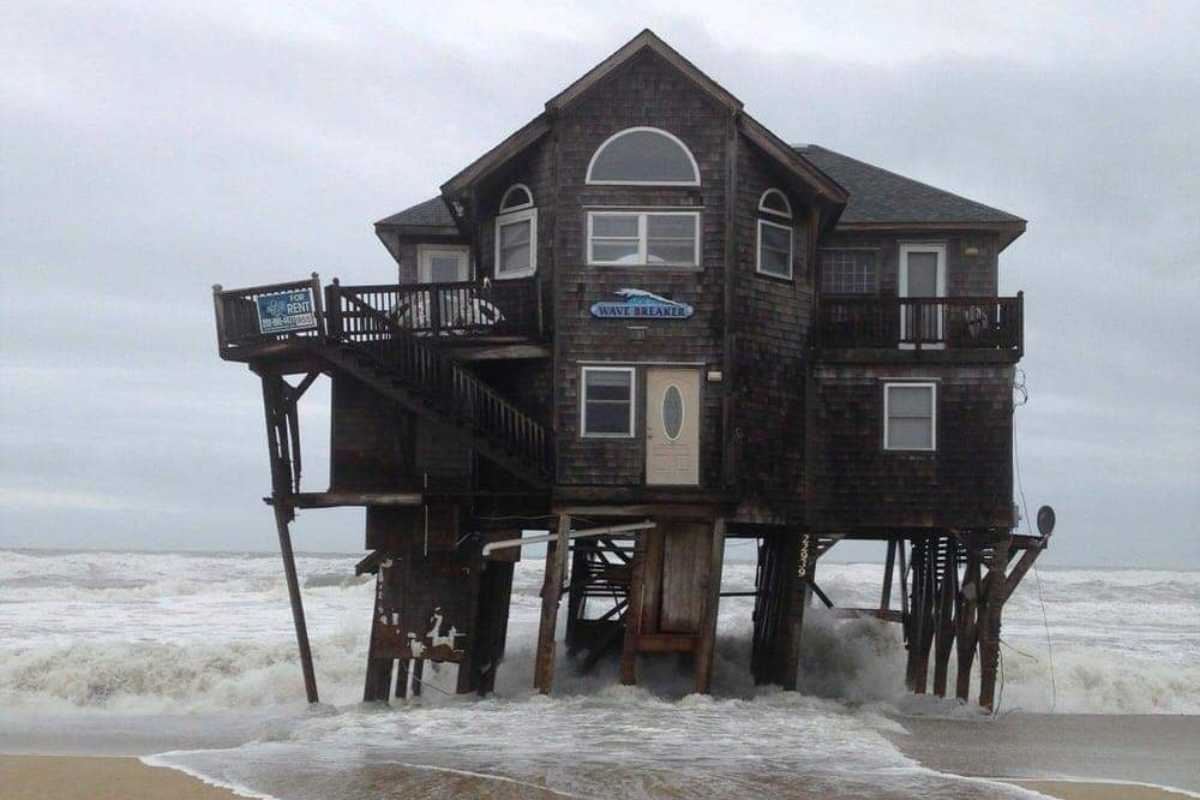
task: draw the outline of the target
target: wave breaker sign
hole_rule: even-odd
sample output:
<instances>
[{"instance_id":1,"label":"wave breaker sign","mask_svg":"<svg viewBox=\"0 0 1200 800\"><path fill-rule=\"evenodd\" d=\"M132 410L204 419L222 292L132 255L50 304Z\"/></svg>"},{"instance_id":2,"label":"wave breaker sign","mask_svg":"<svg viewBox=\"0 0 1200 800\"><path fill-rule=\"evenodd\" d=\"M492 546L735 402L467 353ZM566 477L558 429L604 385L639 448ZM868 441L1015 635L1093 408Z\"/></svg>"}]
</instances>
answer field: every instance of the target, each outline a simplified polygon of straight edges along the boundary
<instances>
[{"instance_id":1,"label":"wave breaker sign","mask_svg":"<svg viewBox=\"0 0 1200 800\"><path fill-rule=\"evenodd\" d=\"M285 293L261 296L257 298L258 317L260 334L275 334L316 329L317 325L314 302L311 289L306 288Z\"/></svg>"},{"instance_id":2,"label":"wave breaker sign","mask_svg":"<svg viewBox=\"0 0 1200 800\"><path fill-rule=\"evenodd\" d=\"M622 288L613 293L624 299L620 301L604 301L593 304L590 309L593 316L599 318L638 319L686 319L693 315L694 309L691 305L671 300L641 289L629 288Z\"/></svg>"}]
</instances>

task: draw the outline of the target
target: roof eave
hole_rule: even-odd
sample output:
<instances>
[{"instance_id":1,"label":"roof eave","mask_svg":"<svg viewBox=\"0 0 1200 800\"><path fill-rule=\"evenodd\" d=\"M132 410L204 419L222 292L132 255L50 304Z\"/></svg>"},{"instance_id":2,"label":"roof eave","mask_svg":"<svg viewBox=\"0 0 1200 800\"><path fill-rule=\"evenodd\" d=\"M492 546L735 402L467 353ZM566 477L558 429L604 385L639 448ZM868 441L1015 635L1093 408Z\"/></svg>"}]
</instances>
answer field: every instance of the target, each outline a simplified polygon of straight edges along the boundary
<instances>
[{"instance_id":1,"label":"roof eave","mask_svg":"<svg viewBox=\"0 0 1200 800\"><path fill-rule=\"evenodd\" d=\"M844 208L849 199L849 194L846 189L817 167L755 119L746 113L740 113L738 117L738 127L747 138L765 154L801 178L818 198L832 205Z\"/></svg>"},{"instance_id":2,"label":"roof eave","mask_svg":"<svg viewBox=\"0 0 1200 800\"><path fill-rule=\"evenodd\" d=\"M475 183L501 166L533 144L551 130L551 124L547 114L542 113L510 135L440 186L440 191L447 202L462 195Z\"/></svg>"},{"instance_id":3,"label":"roof eave","mask_svg":"<svg viewBox=\"0 0 1200 800\"><path fill-rule=\"evenodd\" d=\"M840 222L836 225L836 230L849 232L860 231L866 232L873 231L883 232L912 231L938 233L943 232L975 231L996 233L1001 235L1000 252L1026 231L1028 221L1021 219L1005 221L874 221Z\"/></svg>"}]
</instances>

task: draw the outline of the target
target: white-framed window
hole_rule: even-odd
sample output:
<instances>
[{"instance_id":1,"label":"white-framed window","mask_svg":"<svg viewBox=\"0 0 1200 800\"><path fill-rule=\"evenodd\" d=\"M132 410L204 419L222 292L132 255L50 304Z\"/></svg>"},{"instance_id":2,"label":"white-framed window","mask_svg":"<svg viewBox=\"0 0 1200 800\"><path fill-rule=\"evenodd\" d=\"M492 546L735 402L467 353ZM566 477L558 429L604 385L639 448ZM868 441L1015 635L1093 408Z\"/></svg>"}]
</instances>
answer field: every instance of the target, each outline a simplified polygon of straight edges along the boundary
<instances>
[{"instance_id":1,"label":"white-framed window","mask_svg":"<svg viewBox=\"0 0 1200 800\"><path fill-rule=\"evenodd\" d=\"M462 282L470 279L470 251L467 245L443 245L423 244L418 246L418 281L422 283L443 283Z\"/></svg>"},{"instance_id":2,"label":"white-framed window","mask_svg":"<svg viewBox=\"0 0 1200 800\"><path fill-rule=\"evenodd\" d=\"M690 150L679 138L664 130L652 127L632 127L616 133L599 146L593 155L586 174L587 184L635 185L700 186L700 176L697 163Z\"/></svg>"},{"instance_id":3,"label":"white-framed window","mask_svg":"<svg viewBox=\"0 0 1200 800\"><path fill-rule=\"evenodd\" d=\"M937 385L933 382L909 381L907 382L885 383L883 387L884 449L904 451L936 451L937 429Z\"/></svg>"},{"instance_id":4,"label":"white-framed window","mask_svg":"<svg viewBox=\"0 0 1200 800\"><path fill-rule=\"evenodd\" d=\"M620 265L700 267L700 239L701 217L699 211L590 211L588 215L588 243L587 264L592 265Z\"/></svg>"},{"instance_id":5,"label":"white-framed window","mask_svg":"<svg viewBox=\"0 0 1200 800\"><path fill-rule=\"evenodd\" d=\"M793 217L791 206L785 194L780 190L776 188L771 188L766 190L760 198L758 209L759 211L789 219Z\"/></svg>"},{"instance_id":6,"label":"white-framed window","mask_svg":"<svg viewBox=\"0 0 1200 800\"><path fill-rule=\"evenodd\" d=\"M793 276L793 230L791 226L763 219L759 219L758 224L757 249L757 272L761 274L790 280Z\"/></svg>"},{"instance_id":7,"label":"white-framed window","mask_svg":"<svg viewBox=\"0 0 1200 800\"><path fill-rule=\"evenodd\" d=\"M871 249L849 248L822 248L820 252L821 276L822 291L828 294L878 294L878 251Z\"/></svg>"},{"instance_id":8,"label":"white-framed window","mask_svg":"<svg viewBox=\"0 0 1200 800\"><path fill-rule=\"evenodd\" d=\"M634 367L608 367L590 366L582 368L580 400L581 410L580 436L587 438L633 438L635 429L635 405L636 375Z\"/></svg>"},{"instance_id":9,"label":"white-framed window","mask_svg":"<svg viewBox=\"0 0 1200 800\"><path fill-rule=\"evenodd\" d=\"M498 215L495 221L495 278L499 280L531 276L537 271L537 213L531 191L523 184L515 184L506 191L501 201Z\"/></svg>"}]
</instances>

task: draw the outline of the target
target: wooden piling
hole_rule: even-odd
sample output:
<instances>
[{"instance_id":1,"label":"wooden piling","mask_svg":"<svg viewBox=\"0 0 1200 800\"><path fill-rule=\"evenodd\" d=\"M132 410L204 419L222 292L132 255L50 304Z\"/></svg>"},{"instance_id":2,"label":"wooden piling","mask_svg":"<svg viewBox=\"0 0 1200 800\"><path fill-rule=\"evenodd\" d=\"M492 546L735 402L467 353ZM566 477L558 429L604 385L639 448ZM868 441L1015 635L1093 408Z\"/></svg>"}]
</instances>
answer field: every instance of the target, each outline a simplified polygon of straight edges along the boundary
<instances>
[{"instance_id":1,"label":"wooden piling","mask_svg":"<svg viewBox=\"0 0 1200 800\"><path fill-rule=\"evenodd\" d=\"M291 465L286 456L289 437L295 429L288 423L289 409L283 394L283 379L277 376L261 375L272 481L272 502L290 602L308 703L319 703L317 686L289 528L289 524L294 516L294 510L289 500L293 488ZM295 414L294 404L289 413Z\"/></svg>"},{"instance_id":2,"label":"wooden piling","mask_svg":"<svg viewBox=\"0 0 1200 800\"><path fill-rule=\"evenodd\" d=\"M969 697L971 671L974 660L977 643L977 625L976 618L980 593L980 572L978 556L974 550L967 548L967 561L956 607L955 619L956 631L955 645L957 654L956 695L961 702L966 702Z\"/></svg>"},{"instance_id":3,"label":"wooden piling","mask_svg":"<svg viewBox=\"0 0 1200 800\"><path fill-rule=\"evenodd\" d=\"M561 599L563 578L570 549L570 535L571 517L566 514L559 514L558 540L547 545L546 567L542 593L542 607L536 658L534 685L542 694L549 694L553 683L555 648L555 631Z\"/></svg>"},{"instance_id":4,"label":"wooden piling","mask_svg":"<svg viewBox=\"0 0 1200 800\"><path fill-rule=\"evenodd\" d=\"M793 567L787 589L787 608L781 633L785 636L785 645L782 649L782 671L779 682L783 689L791 691L797 690L802 651L801 646L804 616L811 599L811 589L816 560L817 536L811 533L803 533L795 543Z\"/></svg>"},{"instance_id":5,"label":"wooden piling","mask_svg":"<svg viewBox=\"0 0 1200 800\"><path fill-rule=\"evenodd\" d=\"M620 664L620 682L625 685L636 685L636 663L638 648L638 640L641 633L642 625L647 543L646 533L637 535L632 563L631 576L627 609L625 615L625 627Z\"/></svg>"},{"instance_id":6,"label":"wooden piling","mask_svg":"<svg viewBox=\"0 0 1200 800\"><path fill-rule=\"evenodd\" d=\"M954 623L954 606L957 595L958 558L957 540L953 537L947 537L944 548L945 560L942 571L937 613L934 678L933 685L934 694L940 697L946 697L948 675L948 665L952 650L955 632Z\"/></svg>"},{"instance_id":7,"label":"wooden piling","mask_svg":"<svg viewBox=\"0 0 1200 800\"><path fill-rule=\"evenodd\" d=\"M705 596L704 612L699 643L695 658L695 689L697 693L710 693L714 657L726 530L726 524L724 518L717 518L714 523L712 531L711 553L709 561L708 579L704 588Z\"/></svg>"},{"instance_id":8,"label":"wooden piling","mask_svg":"<svg viewBox=\"0 0 1200 800\"><path fill-rule=\"evenodd\" d=\"M979 705L989 711L994 710L995 693L999 658L1001 617L1006 588L1006 572L1010 543L1006 538L997 542L994 546L981 608L978 632L981 672Z\"/></svg>"}]
</instances>

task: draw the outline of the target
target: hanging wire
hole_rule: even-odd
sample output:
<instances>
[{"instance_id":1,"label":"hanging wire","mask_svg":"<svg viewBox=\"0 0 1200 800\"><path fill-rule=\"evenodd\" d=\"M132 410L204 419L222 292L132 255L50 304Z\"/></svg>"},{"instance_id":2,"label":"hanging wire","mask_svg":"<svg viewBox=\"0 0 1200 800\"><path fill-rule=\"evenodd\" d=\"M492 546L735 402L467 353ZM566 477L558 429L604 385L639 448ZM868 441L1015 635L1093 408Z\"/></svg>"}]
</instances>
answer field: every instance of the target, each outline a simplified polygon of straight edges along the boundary
<instances>
[{"instance_id":1,"label":"hanging wire","mask_svg":"<svg viewBox=\"0 0 1200 800\"><path fill-rule=\"evenodd\" d=\"M1024 492L1020 462L1019 441L1015 408L1027 404L1029 399L1025 373L1019 368L1015 368L1013 390L1021 398L1019 403L1014 401L1013 428L1013 443L1015 472L1024 521L1029 535L1033 535L1026 497ZM1052 639L1049 627L1043 585L1036 562L1032 566L1037 585L1039 603L1041 608L1048 655L1048 662L1052 691L1052 701L1050 713L1054 712L1057 702L1057 690L1054 664Z\"/></svg>"}]
</instances>

